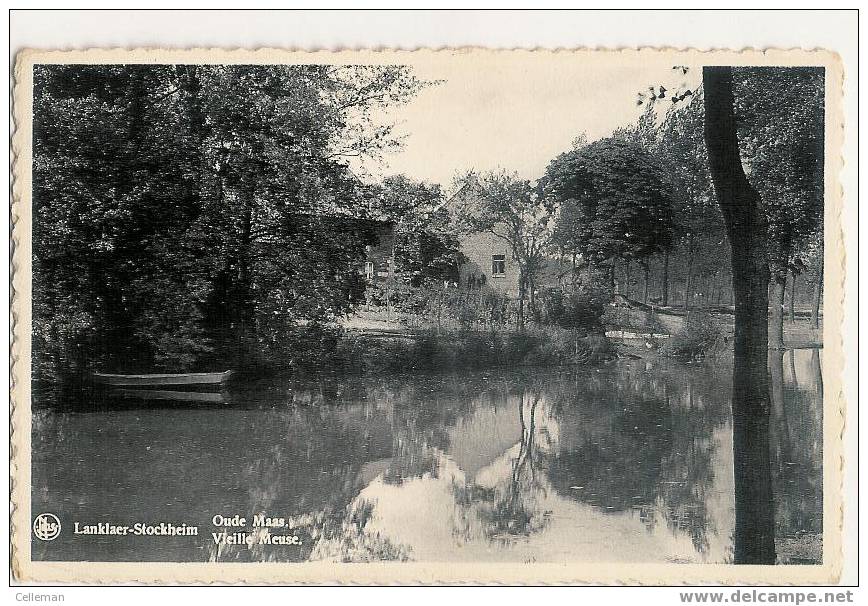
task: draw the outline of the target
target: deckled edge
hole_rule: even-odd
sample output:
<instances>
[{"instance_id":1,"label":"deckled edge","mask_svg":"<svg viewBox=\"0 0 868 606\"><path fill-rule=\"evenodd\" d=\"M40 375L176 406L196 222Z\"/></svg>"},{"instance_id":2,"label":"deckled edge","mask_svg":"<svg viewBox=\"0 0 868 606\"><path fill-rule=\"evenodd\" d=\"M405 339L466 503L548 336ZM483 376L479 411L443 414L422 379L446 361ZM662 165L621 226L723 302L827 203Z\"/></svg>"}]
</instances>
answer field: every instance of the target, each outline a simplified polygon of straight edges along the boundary
<instances>
[{"instance_id":1,"label":"deckled edge","mask_svg":"<svg viewBox=\"0 0 868 606\"><path fill-rule=\"evenodd\" d=\"M21 223L19 213L24 204L22 197L22 172L30 173L30 167L25 165L21 155L31 120L22 120L22 115L32 109L32 95L23 94L19 72L27 60L27 53L20 53L16 59L14 68L12 125L13 131L10 152L11 187L10 226L10 293L9 297L10 309L10 421L9 445L10 465L10 514L9 522L10 544L10 572L12 580L19 581L24 577L21 561L19 544L21 537L17 531L20 526L20 519L23 515L21 501L22 483L18 476L20 467L21 447L16 445L23 429L19 420L30 407L18 403L23 389L19 377L21 370L18 360L21 354L21 328L19 307L23 301L18 291L22 276L15 258L20 256Z\"/></svg>"},{"instance_id":2,"label":"deckled edge","mask_svg":"<svg viewBox=\"0 0 868 606\"><path fill-rule=\"evenodd\" d=\"M837 478L826 479L826 465L824 460L823 482L824 486L824 532L823 553L824 561L828 552L834 551L833 582L840 583L844 559L843 535L845 515L845 477L846 463L844 444L847 416L847 405L844 388L847 359L844 338L846 299L847 250L843 222L845 198L845 191L842 176L845 166L844 147L847 132L844 113L845 75L840 55L835 53L832 59L836 68L833 74L828 74L830 67L826 66L827 85L825 90L832 90L834 95L825 95L825 145L824 172L825 178L824 201L830 198L834 201L834 207L825 206L824 211L834 216L830 226L824 217L823 256L824 266L837 258L838 263L837 296L833 310L838 315L837 322L826 323L827 289L823 284L824 307L823 342L836 344L835 354L839 357L837 365L830 365L836 371L837 379L830 387L836 391L823 394L823 430L824 454L829 446L833 454L833 463L829 468L837 470ZM825 515L827 499L825 486L835 481L837 504L830 501L829 509L837 505L837 510L833 518L836 532L827 553L826 529L829 516ZM827 412L836 403L837 432L827 420ZM836 245L835 256L830 258L827 253L827 245L830 241ZM826 229L832 229L833 238L826 238ZM834 281L835 273L831 273L830 282ZM830 149L837 150L833 158ZM830 274L824 270L824 277ZM829 328L835 328L834 334ZM833 465L837 457L837 466Z\"/></svg>"},{"instance_id":3,"label":"deckled edge","mask_svg":"<svg viewBox=\"0 0 868 606\"><path fill-rule=\"evenodd\" d=\"M205 571L218 571L214 564L190 565L199 571L188 577L176 574L183 564L167 563L35 563L55 570L55 576L34 578L29 546L29 522L25 516L29 509L29 481L26 494L16 474L30 469L29 381L19 381L23 369L29 369L30 333L23 334L20 305L31 303L29 283L31 266L28 259L20 266L21 255L30 251L30 240L21 240L32 232L31 175L32 94L23 87L32 84L32 77L24 72L37 63L273 63L290 62L303 63L347 57L359 61L360 54L378 59L404 59L446 55L480 55L489 56L545 54L596 57L617 55L624 59L667 54L727 57L721 64L746 65L730 58L762 57L768 65L771 59L811 55L811 65L822 65L827 69L826 100L826 163L829 167L829 142L838 148L833 177L826 175L826 190L836 192L834 214L827 204L826 213L833 216L832 226L826 223L826 234L833 232L840 275L835 285L840 292L835 313L839 315L835 341L839 356L838 380L825 388L824 403L831 394L840 405L834 410L837 429L829 426L828 405L824 405L824 454L824 480L824 521L829 519L828 509L837 505L835 530L824 523L824 565L797 568L801 572L815 571L828 574L809 581L818 584L839 581L842 570L843 492L845 409L843 382L844 363L843 338L846 251L842 224L844 187L841 181L845 127L843 111L843 64L839 53L819 48L760 49L752 46L736 50L723 48L657 47L619 48L592 47L574 48L490 48L474 46L405 49L381 47L371 48L251 49L237 48L98 48L59 50L23 49L17 53L15 64L12 163L11 253L10 268L12 283L10 290L12 341L10 349L10 472L11 488L10 559L14 581L45 583L55 581L108 584L114 583L227 585L245 582L261 574L216 579ZM543 579L494 580L484 574L475 580L436 579L431 570L439 565L426 566L418 578L395 580L360 580L356 576L333 579L293 578L292 570L305 565L278 565L280 575L261 584L336 585L438 584L443 585L601 585L600 577L562 577ZM674 583L670 580L651 580L636 573L637 569L666 567L675 572L690 572L682 564L657 566L629 565L633 573L608 582L617 585L700 585L708 583L763 584L769 580L751 573L793 571L793 567L699 565L710 573L726 569L727 576L702 576ZM827 488L831 483L825 471L828 456L837 462L836 503L831 503ZM263 564L220 565L219 570L275 572L275 567ZM170 574L157 576L130 574L124 568L142 569L146 567L171 569ZM576 567L605 570L614 566L578 563L567 566L549 565L550 572ZM101 577L98 568L120 569L121 574ZM804 584L806 576L789 575L788 585ZM836 95L829 95L829 77L837 79ZM830 141L830 125L838 123L838 136ZM830 567L827 559L833 549L836 556ZM829 334L829 324L824 321L824 333ZM86 567L90 572L72 570ZM824 319L829 316L824 305Z\"/></svg>"}]
</instances>

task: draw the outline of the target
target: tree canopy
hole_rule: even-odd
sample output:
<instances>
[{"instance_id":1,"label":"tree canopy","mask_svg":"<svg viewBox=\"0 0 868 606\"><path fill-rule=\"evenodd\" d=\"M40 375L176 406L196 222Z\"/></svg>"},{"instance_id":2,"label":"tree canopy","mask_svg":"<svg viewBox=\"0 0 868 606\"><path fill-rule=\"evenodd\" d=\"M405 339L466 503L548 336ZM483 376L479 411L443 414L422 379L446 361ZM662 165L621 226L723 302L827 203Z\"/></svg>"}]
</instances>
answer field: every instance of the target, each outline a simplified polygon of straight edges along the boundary
<instances>
[{"instance_id":1,"label":"tree canopy","mask_svg":"<svg viewBox=\"0 0 868 606\"><path fill-rule=\"evenodd\" d=\"M600 140L558 156L547 167L545 183L547 195L562 206L554 240L560 248L579 253L588 260L599 261L607 259L639 259L661 251L669 246L672 237L671 186L662 164L637 143L618 138Z\"/></svg>"},{"instance_id":2,"label":"tree canopy","mask_svg":"<svg viewBox=\"0 0 868 606\"><path fill-rule=\"evenodd\" d=\"M738 134L742 161L749 180L760 194L762 210L767 222L767 251L770 273L772 322L769 334L770 347L783 348L783 305L788 274L794 279L807 268L806 262L818 260L811 246L822 232L824 203L824 70L820 68L755 68L734 69L733 80L736 111L739 117Z\"/></svg>"},{"instance_id":3,"label":"tree canopy","mask_svg":"<svg viewBox=\"0 0 868 606\"><path fill-rule=\"evenodd\" d=\"M274 326L329 319L346 311L361 286L356 265L370 236L364 224L336 230L333 217L367 217L366 189L350 169L349 158L375 157L399 143L380 116L391 107L408 101L423 85L407 68L391 66L59 65L34 68L34 334L41 357L35 366L86 357L105 367L159 366L183 369L206 363L209 355L226 359L228 351L241 356L255 344L262 352L275 342Z\"/></svg>"},{"instance_id":4,"label":"tree canopy","mask_svg":"<svg viewBox=\"0 0 868 606\"><path fill-rule=\"evenodd\" d=\"M402 175L386 177L380 185L376 187L378 199L373 206L373 214L378 218L390 222L394 227L394 257L397 271L413 286L419 286L428 282L457 281L457 270L461 260L457 231L445 207L445 201L439 185L416 181Z\"/></svg>"},{"instance_id":5,"label":"tree canopy","mask_svg":"<svg viewBox=\"0 0 868 606\"><path fill-rule=\"evenodd\" d=\"M792 262L808 245L813 235L822 228L823 215L824 111L824 70L820 68L801 68L779 69L753 67L734 70L734 87L739 125L739 136L742 158L751 183L758 189L762 199L762 207L768 220L769 238L769 258L772 271L785 274Z\"/></svg>"}]
</instances>

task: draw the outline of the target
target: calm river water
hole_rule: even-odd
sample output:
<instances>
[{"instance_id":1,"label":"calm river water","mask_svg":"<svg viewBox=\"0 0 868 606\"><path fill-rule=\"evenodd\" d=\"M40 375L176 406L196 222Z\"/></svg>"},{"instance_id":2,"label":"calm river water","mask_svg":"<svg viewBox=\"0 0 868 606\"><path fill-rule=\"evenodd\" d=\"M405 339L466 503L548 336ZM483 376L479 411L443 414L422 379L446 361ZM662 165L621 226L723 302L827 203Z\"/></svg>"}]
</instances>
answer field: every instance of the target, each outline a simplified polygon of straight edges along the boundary
<instances>
[{"instance_id":1,"label":"calm river water","mask_svg":"<svg viewBox=\"0 0 868 606\"><path fill-rule=\"evenodd\" d=\"M50 512L58 516L64 529L55 541L33 540L33 559L107 561L229 561L378 560L568 562L578 561L731 562L734 519L733 453L729 400L731 373L725 367L636 360L589 369L527 369L481 373L370 378L329 377L310 383L288 381L234 387L229 406L198 406L146 403L109 410L91 407L77 412L37 411L33 418L33 513ZM773 384L772 459L779 553L789 553L788 544L818 543L822 528L822 350L797 350L770 357ZM172 524L199 528L196 536L75 534L74 529L101 524L120 526ZM284 522L275 528L252 527L257 513ZM819 558L819 546L812 555L786 556L784 562L809 562ZM222 532L240 537L240 545L219 539ZM285 537L279 545L261 541L264 536ZM230 526L233 516L246 519L242 526Z\"/></svg>"}]
</instances>

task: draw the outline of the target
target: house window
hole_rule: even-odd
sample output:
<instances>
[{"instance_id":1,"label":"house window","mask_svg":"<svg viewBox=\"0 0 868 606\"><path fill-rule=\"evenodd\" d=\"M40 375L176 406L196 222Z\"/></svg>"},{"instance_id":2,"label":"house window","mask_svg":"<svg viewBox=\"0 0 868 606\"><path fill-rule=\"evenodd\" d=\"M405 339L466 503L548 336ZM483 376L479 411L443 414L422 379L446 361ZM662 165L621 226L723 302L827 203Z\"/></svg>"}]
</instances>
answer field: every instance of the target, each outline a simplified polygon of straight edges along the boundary
<instances>
[{"instance_id":1,"label":"house window","mask_svg":"<svg viewBox=\"0 0 868 606\"><path fill-rule=\"evenodd\" d=\"M374 275L374 263L371 261L365 261L365 274L367 279L373 279Z\"/></svg>"},{"instance_id":2,"label":"house window","mask_svg":"<svg viewBox=\"0 0 868 606\"><path fill-rule=\"evenodd\" d=\"M503 277L505 274L505 255L492 255L492 277Z\"/></svg>"}]
</instances>

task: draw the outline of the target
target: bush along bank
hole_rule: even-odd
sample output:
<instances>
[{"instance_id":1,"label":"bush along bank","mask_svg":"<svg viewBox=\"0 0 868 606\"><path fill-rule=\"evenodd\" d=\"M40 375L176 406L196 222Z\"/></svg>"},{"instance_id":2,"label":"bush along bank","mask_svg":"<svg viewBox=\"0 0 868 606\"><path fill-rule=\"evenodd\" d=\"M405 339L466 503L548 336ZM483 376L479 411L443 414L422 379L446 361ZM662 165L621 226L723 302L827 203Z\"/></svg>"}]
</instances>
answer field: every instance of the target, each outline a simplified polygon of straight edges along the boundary
<instances>
[{"instance_id":1,"label":"bush along bank","mask_svg":"<svg viewBox=\"0 0 868 606\"><path fill-rule=\"evenodd\" d=\"M482 369L499 367L586 364L599 363L613 358L615 354L610 342L602 333L577 334L573 331L552 327L540 328L528 328L523 331L468 331L438 334L435 330L427 330L400 337L387 338L345 333L327 364L332 369L350 372L371 373L416 372L434 370Z\"/></svg>"},{"instance_id":2,"label":"bush along bank","mask_svg":"<svg viewBox=\"0 0 868 606\"><path fill-rule=\"evenodd\" d=\"M528 315L524 328L518 328L515 302L489 289L467 291L407 288L405 292L393 292L390 301L394 311L406 314L405 324L411 329L402 334L373 336L345 331L327 362L331 368L364 373L492 368L497 367L584 364L594 364L615 358L615 351L605 334L601 320L607 299L605 292L594 289L577 289L571 292L549 291L540 296Z\"/></svg>"},{"instance_id":3,"label":"bush along bank","mask_svg":"<svg viewBox=\"0 0 868 606\"><path fill-rule=\"evenodd\" d=\"M732 344L731 335L724 325L708 313L697 311L691 311L686 317L683 328L662 344L658 351L663 355L685 360L693 360L712 359L729 350Z\"/></svg>"}]
</instances>

